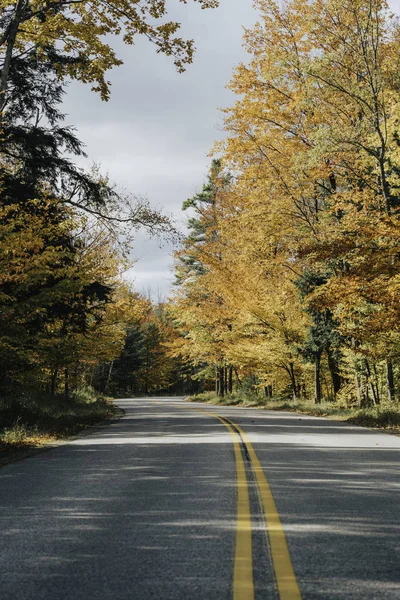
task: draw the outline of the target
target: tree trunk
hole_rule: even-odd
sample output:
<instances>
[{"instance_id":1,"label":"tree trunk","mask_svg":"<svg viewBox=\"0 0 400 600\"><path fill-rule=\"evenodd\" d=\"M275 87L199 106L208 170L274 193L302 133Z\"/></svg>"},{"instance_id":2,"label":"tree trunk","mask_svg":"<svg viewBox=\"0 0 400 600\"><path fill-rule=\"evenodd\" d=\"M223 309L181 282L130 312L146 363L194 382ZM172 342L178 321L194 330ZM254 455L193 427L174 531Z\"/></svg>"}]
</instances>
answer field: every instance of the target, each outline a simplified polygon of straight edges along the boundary
<instances>
[{"instance_id":1,"label":"tree trunk","mask_svg":"<svg viewBox=\"0 0 400 600\"><path fill-rule=\"evenodd\" d=\"M237 370L236 367L233 367L234 372L238 383L239 383L240 387L242 387L242 382L240 378Z\"/></svg>"},{"instance_id":2,"label":"tree trunk","mask_svg":"<svg viewBox=\"0 0 400 600\"><path fill-rule=\"evenodd\" d=\"M219 395L222 399L225 395L225 371L224 367L220 367L219 370Z\"/></svg>"},{"instance_id":3,"label":"tree trunk","mask_svg":"<svg viewBox=\"0 0 400 600\"><path fill-rule=\"evenodd\" d=\"M381 395L379 387L379 378L376 367L376 366L375 362L373 365L375 385L376 394L377 402L379 405L381 402Z\"/></svg>"},{"instance_id":4,"label":"tree trunk","mask_svg":"<svg viewBox=\"0 0 400 600\"><path fill-rule=\"evenodd\" d=\"M219 395L219 383L218 368L219 367L215 366L215 392L218 397Z\"/></svg>"},{"instance_id":5,"label":"tree trunk","mask_svg":"<svg viewBox=\"0 0 400 600\"><path fill-rule=\"evenodd\" d=\"M16 4L14 14L6 32L4 41L1 42L6 44L3 66L1 71L0 86L0 104L1 122L4 122L3 112L6 104L7 98L6 94L13 52L15 46L18 30L24 10L26 9L26 0L18 0Z\"/></svg>"},{"instance_id":6,"label":"tree trunk","mask_svg":"<svg viewBox=\"0 0 400 600\"><path fill-rule=\"evenodd\" d=\"M268 385L264 387L264 395L269 399L273 398L272 397L272 385Z\"/></svg>"},{"instance_id":7,"label":"tree trunk","mask_svg":"<svg viewBox=\"0 0 400 600\"><path fill-rule=\"evenodd\" d=\"M317 404L321 403L322 398L321 389L321 353L318 353L316 357L315 364L315 368L314 387L315 385L314 394L314 402Z\"/></svg>"},{"instance_id":8,"label":"tree trunk","mask_svg":"<svg viewBox=\"0 0 400 600\"><path fill-rule=\"evenodd\" d=\"M367 379L367 390L369 385L371 390L373 401L373 403L375 406L379 404L379 396L378 391L375 387L371 377L371 372L369 363L367 359L365 359L364 362L366 371Z\"/></svg>"},{"instance_id":9,"label":"tree trunk","mask_svg":"<svg viewBox=\"0 0 400 600\"><path fill-rule=\"evenodd\" d=\"M339 374L338 364L337 360L333 357L331 352L329 350L327 354L328 358L328 366L330 373L335 397L340 390L341 384L341 378Z\"/></svg>"},{"instance_id":10,"label":"tree trunk","mask_svg":"<svg viewBox=\"0 0 400 600\"><path fill-rule=\"evenodd\" d=\"M393 369L393 365L392 361L388 359L386 362L386 372L387 388L387 392L388 400L392 402L396 400L396 393L395 386Z\"/></svg>"},{"instance_id":11,"label":"tree trunk","mask_svg":"<svg viewBox=\"0 0 400 600\"><path fill-rule=\"evenodd\" d=\"M65 401L68 401L69 399L69 370L67 366L64 370L64 397Z\"/></svg>"},{"instance_id":12,"label":"tree trunk","mask_svg":"<svg viewBox=\"0 0 400 600\"><path fill-rule=\"evenodd\" d=\"M111 377L114 361L111 361L109 366L105 388L104 390L106 394L109 392L109 388Z\"/></svg>"},{"instance_id":13,"label":"tree trunk","mask_svg":"<svg viewBox=\"0 0 400 600\"><path fill-rule=\"evenodd\" d=\"M53 398L54 398L56 394L57 380L58 372L58 368L55 368L52 374L51 379L51 394Z\"/></svg>"},{"instance_id":14,"label":"tree trunk","mask_svg":"<svg viewBox=\"0 0 400 600\"><path fill-rule=\"evenodd\" d=\"M231 394L233 391L233 367L231 366L229 366L228 381L228 392Z\"/></svg>"},{"instance_id":15,"label":"tree trunk","mask_svg":"<svg viewBox=\"0 0 400 600\"><path fill-rule=\"evenodd\" d=\"M93 378L94 380L96 366L93 366L91 369L91 373L89 381L89 384L92 388L93 384Z\"/></svg>"},{"instance_id":16,"label":"tree trunk","mask_svg":"<svg viewBox=\"0 0 400 600\"><path fill-rule=\"evenodd\" d=\"M297 400L296 389L297 389L296 382L295 374L294 369L294 364L291 362L289 365L289 370L291 382L292 392L292 397L295 402Z\"/></svg>"},{"instance_id":17,"label":"tree trunk","mask_svg":"<svg viewBox=\"0 0 400 600\"><path fill-rule=\"evenodd\" d=\"M360 377L356 371L355 375L356 387L358 406L361 408L363 404L362 384L362 381Z\"/></svg>"},{"instance_id":18,"label":"tree trunk","mask_svg":"<svg viewBox=\"0 0 400 600\"><path fill-rule=\"evenodd\" d=\"M364 397L365 401L365 407L369 407L370 406L369 395L368 379L367 378L365 385L365 393Z\"/></svg>"}]
</instances>

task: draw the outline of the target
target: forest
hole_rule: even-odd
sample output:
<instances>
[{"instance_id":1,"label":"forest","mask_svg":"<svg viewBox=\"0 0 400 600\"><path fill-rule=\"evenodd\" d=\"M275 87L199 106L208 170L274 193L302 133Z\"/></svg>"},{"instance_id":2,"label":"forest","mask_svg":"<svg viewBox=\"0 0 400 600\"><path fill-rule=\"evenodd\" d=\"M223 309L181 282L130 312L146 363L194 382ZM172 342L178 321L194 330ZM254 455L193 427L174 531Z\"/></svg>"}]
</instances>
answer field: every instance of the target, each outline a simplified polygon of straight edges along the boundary
<instances>
[{"instance_id":1,"label":"forest","mask_svg":"<svg viewBox=\"0 0 400 600\"><path fill-rule=\"evenodd\" d=\"M386 2L375 0L290 0L284 4L267 0L254 2L260 18L254 28L245 31L244 43L250 59L236 68L229 87L237 97L232 107L223 110L225 139L213 148L214 157L204 189L184 204L183 209L191 211L190 232L176 258L177 290L170 309L182 337L172 344L175 352L195 364L207 365L215 380L215 394L221 397L232 394L232 387L270 399L278 397L318 404L328 402L347 407L367 408L399 402L399 334L400 82L400 23Z\"/></svg>"},{"instance_id":2,"label":"forest","mask_svg":"<svg viewBox=\"0 0 400 600\"><path fill-rule=\"evenodd\" d=\"M84 146L61 110L69 79L87 84L106 101L111 93L105 73L121 62L105 36L115 35L131 45L136 35L145 35L158 51L171 57L180 72L193 60L194 42L178 37L179 23L165 22L168 2L114 0L110 3L60 1L3 0L1 16L0 137L0 427L3 443L34 438L43 430L56 435L114 413L108 397L163 394L189 395L215 402L251 402L265 406L334 407L351 411L373 409L386 425L400 424L399 237L400 177L400 24L387 2L379 0L255 0L257 24L243 34L249 60L237 66L229 86L237 100L222 111L224 138L211 149L210 170L201 191L183 203L188 229L175 254L175 286L167 301L155 303L137 292L124 277L136 231L143 229L150 234L180 239L170 218L144 201L124 193L97 168L87 172L73 161L84 154ZM214 0L198 0L203 9L218 6Z\"/></svg>"},{"instance_id":3,"label":"forest","mask_svg":"<svg viewBox=\"0 0 400 600\"><path fill-rule=\"evenodd\" d=\"M148 393L170 383L171 373L181 368L160 351L163 326L161 310L157 313L149 300L136 292L125 277L135 233L141 228L151 235L176 236L175 228L166 214L152 208L150 202L119 191L118 186L97 168L87 171L76 164L77 159L85 156L85 149L73 126L67 124L62 104L70 80L86 84L106 102L111 94L106 72L122 63L110 44L116 36L130 46L138 35L147 38L157 52L170 56L178 72L182 72L193 59L194 41L179 37L179 23L166 20L169 2L148 0L140 3L115 0L109 3L64 1L2 0L0 20L1 71L0 80L0 383L0 445L10 443L67 433L116 411L107 399L119 383L123 393ZM199 0L202 9L216 7L216 0ZM136 373L121 371L124 365Z\"/></svg>"}]
</instances>

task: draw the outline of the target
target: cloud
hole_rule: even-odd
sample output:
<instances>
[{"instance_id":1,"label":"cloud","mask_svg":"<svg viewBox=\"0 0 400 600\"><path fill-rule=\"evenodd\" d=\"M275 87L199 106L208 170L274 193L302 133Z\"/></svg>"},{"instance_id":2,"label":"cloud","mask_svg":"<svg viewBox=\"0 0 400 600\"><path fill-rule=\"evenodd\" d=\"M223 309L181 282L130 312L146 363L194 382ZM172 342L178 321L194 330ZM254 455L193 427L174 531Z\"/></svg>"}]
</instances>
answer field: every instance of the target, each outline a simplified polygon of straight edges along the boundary
<instances>
[{"instance_id":1,"label":"cloud","mask_svg":"<svg viewBox=\"0 0 400 600\"><path fill-rule=\"evenodd\" d=\"M113 40L113 46L124 61L124 65L111 71L112 93L109 103L104 103L85 85L77 83L70 84L64 105L68 123L76 126L80 137L86 144L89 157L85 164L98 163L117 185L134 194L148 197L152 204L163 207L165 212L174 214L178 222L182 222L181 204L200 188L207 173L210 160L208 154L215 140L222 137L220 128L222 121L218 108L231 105L233 97L226 87L235 66L247 58L241 44L242 25L251 26L256 16L252 8L252 0L222 0L218 10L201 10L194 2L184 5L176 0L171 0L171 18L182 22L182 36L194 38L197 50L193 63L184 74L177 74L171 58L156 54L155 49L145 39L139 39L134 46L125 47L120 40ZM128 276L134 278L137 290L144 290L150 283L155 290L158 284L161 294L166 294L171 286L172 247L159 248L156 240L146 241L144 234L138 234L133 254L139 260Z\"/></svg>"}]
</instances>

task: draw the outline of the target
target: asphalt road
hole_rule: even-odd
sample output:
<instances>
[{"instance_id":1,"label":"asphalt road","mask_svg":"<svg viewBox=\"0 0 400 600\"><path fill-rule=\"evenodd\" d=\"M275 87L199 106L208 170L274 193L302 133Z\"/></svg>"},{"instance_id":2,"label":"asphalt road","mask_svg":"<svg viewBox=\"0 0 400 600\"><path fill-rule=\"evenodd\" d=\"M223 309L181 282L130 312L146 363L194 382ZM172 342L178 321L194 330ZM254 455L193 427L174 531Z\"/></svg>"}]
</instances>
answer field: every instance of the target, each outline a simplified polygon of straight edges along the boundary
<instances>
[{"instance_id":1,"label":"asphalt road","mask_svg":"<svg viewBox=\"0 0 400 600\"><path fill-rule=\"evenodd\" d=\"M117 401L127 414L121 420L57 448L0 469L0 600L145 600L149 599L200 600L260 600L400 599L400 438L317 418L286 413L185 404L181 399L158 398Z\"/></svg>"}]
</instances>

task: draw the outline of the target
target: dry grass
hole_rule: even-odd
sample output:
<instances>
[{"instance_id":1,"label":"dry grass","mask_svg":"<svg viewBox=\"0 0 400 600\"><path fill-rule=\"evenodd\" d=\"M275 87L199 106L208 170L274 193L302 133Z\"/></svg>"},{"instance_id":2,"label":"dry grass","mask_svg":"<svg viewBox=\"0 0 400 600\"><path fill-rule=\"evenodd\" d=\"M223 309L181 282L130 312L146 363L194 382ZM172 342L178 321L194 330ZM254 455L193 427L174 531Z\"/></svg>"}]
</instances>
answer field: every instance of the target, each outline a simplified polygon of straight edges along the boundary
<instances>
[{"instance_id":1,"label":"dry grass","mask_svg":"<svg viewBox=\"0 0 400 600\"><path fill-rule=\"evenodd\" d=\"M285 399L270 399L254 394L248 394L237 392L220 399L214 392L206 392L186 398L187 401L196 402L203 402L214 405L249 407L271 410L279 410L299 413L339 420L362 426L376 429L385 430L389 433L400 434L400 403L386 403L379 406L363 409L339 406L332 402L324 402L317 404L304 400L293 401Z\"/></svg>"},{"instance_id":2,"label":"dry grass","mask_svg":"<svg viewBox=\"0 0 400 600\"><path fill-rule=\"evenodd\" d=\"M0 465L28 456L78 433L107 419L115 418L118 412L109 399L90 395L86 390L84 394L79 395L68 402L58 399L46 397L24 397L16 401L3 401L0 405Z\"/></svg>"}]
</instances>

